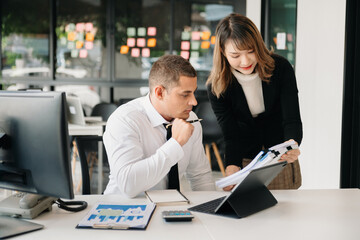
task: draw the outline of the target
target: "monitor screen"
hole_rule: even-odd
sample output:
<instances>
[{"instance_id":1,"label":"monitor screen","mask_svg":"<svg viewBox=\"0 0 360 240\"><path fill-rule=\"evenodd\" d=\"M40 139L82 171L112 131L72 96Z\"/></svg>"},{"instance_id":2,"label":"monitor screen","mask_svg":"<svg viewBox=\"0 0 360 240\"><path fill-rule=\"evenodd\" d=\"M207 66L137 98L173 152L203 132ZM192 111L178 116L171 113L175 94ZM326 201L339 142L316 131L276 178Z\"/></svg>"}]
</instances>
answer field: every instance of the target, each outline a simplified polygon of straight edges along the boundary
<instances>
[{"instance_id":1,"label":"monitor screen","mask_svg":"<svg viewBox=\"0 0 360 240\"><path fill-rule=\"evenodd\" d=\"M67 121L66 104L66 98L65 93L55 92L18 92L0 91L0 188L15 190L47 196L70 199L74 198L71 172L70 161L70 150Z\"/></svg>"}]
</instances>

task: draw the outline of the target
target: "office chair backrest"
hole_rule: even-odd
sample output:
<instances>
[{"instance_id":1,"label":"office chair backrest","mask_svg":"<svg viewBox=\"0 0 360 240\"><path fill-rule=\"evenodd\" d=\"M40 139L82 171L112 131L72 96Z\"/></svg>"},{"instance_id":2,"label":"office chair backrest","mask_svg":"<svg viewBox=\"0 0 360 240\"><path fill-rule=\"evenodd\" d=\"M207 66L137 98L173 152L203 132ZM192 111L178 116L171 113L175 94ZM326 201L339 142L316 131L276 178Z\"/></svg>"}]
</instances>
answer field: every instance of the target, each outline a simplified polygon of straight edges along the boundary
<instances>
[{"instance_id":1,"label":"office chair backrest","mask_svg":"<svg viewBox=\"0 0 360 240\"><path fill-rule=\"evenodd\" d=\"M215 141L215 142L222 138L222 134L220 126L219 126L215 115L212 109L211 105L209 101L203 101L199 102L195 110L193 111L197 114L198 118L204 119L201 123L203 131L203 142L206 143L210 143Z\"/></svg>"},{"instance_id":2,"label":"office chair backrest","mask_svg":"<svg viewBox=\"0 0 360 240\"><path fill-rule=\"evenodd\" d=\"M117 105L112 103L108 103L102 102L104 103L100 103L94 106L93 110L92 108L91 116L101 116L103 120L103 121L107 121L110 115L117 109Z\"/></svg>"}]
</instances>

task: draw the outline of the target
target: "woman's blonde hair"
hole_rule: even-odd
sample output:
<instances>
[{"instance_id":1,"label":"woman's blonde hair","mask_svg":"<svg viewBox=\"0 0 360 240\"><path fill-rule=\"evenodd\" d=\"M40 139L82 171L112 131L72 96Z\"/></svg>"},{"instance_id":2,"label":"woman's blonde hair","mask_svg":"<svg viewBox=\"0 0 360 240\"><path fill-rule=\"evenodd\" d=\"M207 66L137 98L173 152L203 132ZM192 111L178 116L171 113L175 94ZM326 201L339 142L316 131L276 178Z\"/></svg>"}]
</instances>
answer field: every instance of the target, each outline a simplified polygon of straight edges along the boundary
<instances>
[{"instance_id":1,"label":"woman's blonde hair","mask_svg":"<svg viewBox=\"0 0 360 240\"><path fill-rule=\"evenodd\" d=\"M232 13L220 21L216 29L216 39L213 57L213 67L206 84L212 84L211 87L212 92L219 98L222 93L224 93L232 80L232 75L230 66L225 56L225 45L228 40L232 40L236 47L240 50L248 50L252 49L254 51L257 61L256 71L261 79L266 82L269 82L275 67L275 62L271 55L273 51L269 51L266 47L260 33L254 23L248 18L240 14Z\"/></svg>"}]
</instances>

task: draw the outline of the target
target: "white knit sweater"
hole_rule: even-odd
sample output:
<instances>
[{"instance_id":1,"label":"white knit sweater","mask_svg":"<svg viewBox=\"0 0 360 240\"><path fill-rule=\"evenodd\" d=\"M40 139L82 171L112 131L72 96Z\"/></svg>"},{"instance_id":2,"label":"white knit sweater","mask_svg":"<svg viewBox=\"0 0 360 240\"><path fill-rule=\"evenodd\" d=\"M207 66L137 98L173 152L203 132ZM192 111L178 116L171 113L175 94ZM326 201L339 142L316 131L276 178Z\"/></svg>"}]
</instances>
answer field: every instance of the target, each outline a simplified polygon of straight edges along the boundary
<instances>
[{"instance_id":1,"label":"white knit sweater","mask_svg":"<svg viewBox=\"0 0 360 240\"><path fill-rule=\"evenodd\" d=\"M260 78L257 73L250 74L246 75L239 72L232 68L232 72L242 87L249 107L251 113L253 117L256 117L261 113L265 111L264 101L262 89L262 83Z\"/></svg>"}]
</instances>

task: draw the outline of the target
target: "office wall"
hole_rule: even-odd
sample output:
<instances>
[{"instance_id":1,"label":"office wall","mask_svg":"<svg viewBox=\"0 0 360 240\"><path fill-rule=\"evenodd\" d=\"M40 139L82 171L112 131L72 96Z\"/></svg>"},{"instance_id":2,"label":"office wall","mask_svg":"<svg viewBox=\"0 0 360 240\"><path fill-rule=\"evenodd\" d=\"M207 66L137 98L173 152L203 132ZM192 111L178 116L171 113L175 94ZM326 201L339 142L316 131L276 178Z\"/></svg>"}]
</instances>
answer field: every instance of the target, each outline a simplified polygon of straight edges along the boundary
<instances>
[{"instance_id":1,"label":"office wall","mask_svg":"<svg viewBox=\"0 0 360 240\"><path fill-rule=\"evenodd\" d=\"M304 134L300 158L303 181L302 189L329 188L339 188L340 174L340 160L343 86L344 58L345 14L346 0L298 0L297 13L296 73L299 91L300 105ZM261 0L247 0L247 16L252 19L260 29L261 19Z\"/></svg>"},{"instance_id":2,"label":"office wall","mask_svg":"<svg viewBox=\"0 0 360 240\"><path fill-rule=\"evenodd\" d=\"M261 29L261 0L247 0L246 5L246 16L252 20L259 30Z\"/></svg>"},{"instance_id":3,"label":"office wall","mask_svg":"<svg viewBox=\"0 0 360 240\"><path fill-rule=\"evenodd\" d=\"M343 84L344 62L345 18L346 0L298 0L296 71L298 83L301 112L303 122L304 134L302 147L301 162L303 178L303 188L338 188L340 179L340 162Z\"/></svg>"}]
</instances>

